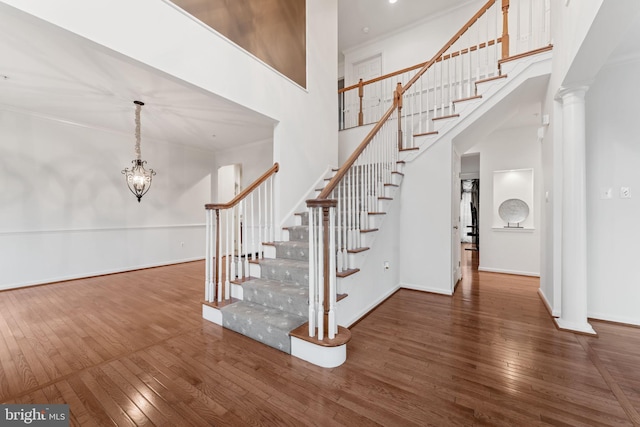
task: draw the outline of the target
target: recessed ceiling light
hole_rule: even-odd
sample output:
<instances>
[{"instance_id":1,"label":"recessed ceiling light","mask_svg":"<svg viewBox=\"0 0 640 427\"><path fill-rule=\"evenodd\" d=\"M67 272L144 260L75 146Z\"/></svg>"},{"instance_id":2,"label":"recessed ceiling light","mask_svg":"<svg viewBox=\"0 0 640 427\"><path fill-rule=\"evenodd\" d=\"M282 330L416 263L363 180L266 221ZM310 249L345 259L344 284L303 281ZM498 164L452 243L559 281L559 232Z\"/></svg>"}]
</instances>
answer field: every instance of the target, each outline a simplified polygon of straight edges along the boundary
<instances>
[{"instance_id":1,"label":"recessed ceiling light","mask_svg":"<svg viewBox=\"0 0 640 427\"><path fill-rule=\"evenodd\" d=\"M363 27L362 30L363 33L368 34L369 30L369 27Z\"/></svg>"},{"instance_id":2,"label":"recessed ceiling light","mask_svg":"<svg viewBox=\"0 0 640 427\"><path fill-rule=\"evenodd\" d=\"M396 0L389 0L389 3L392 4L396 3L398 1Z\"/></svg>"}]
</instances>

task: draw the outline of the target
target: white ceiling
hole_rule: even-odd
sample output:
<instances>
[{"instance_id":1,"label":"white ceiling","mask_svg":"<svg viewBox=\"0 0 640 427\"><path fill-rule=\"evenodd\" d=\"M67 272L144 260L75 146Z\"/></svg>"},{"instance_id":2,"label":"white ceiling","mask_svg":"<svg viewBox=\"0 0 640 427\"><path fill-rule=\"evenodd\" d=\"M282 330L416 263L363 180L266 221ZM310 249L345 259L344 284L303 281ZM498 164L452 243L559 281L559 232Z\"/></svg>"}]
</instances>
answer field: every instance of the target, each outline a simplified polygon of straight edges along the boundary
<instances>
[{"instance_id":1,"label":"white ceiling","mask_svg":"<svg viewBox=\"0 0 640 427\"><path fill-rule=\"evenodd\" d=\"M338 44L339 52L343 52L350 48L378 38L386 34L393 32L429 17L477 0L399 0L394 4L390 4L388 0L338 0L338 11L339 15L338 30ZM368 32L364 32L363 28L367 28Z\"/></svg>"}]
</instances>

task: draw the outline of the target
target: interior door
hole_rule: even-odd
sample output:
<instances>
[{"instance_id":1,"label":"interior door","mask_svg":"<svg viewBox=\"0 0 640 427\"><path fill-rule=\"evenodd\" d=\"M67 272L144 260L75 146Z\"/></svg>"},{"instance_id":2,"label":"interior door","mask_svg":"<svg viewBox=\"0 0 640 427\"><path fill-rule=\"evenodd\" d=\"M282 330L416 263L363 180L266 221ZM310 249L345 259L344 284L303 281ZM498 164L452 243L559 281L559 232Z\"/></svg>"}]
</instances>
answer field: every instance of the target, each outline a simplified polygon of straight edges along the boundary
<instances>
[{"instance_id":1,"label":"interior door","mask_svg":"<svg viewBox=\"0 0 640 427\"><path fill-rule=\"evenodd\" d=\"M452 228L451 238L452 238L451 244L452 274L452 293L455 289L455 286L461 278L461 252L460 207L461 183L460 177L461 163L461 158L454 148L452 159L453 163L452 168L452 188L453 192L452 197L452 218L451 222Z\"/></svg>"},{"instance_id":2,"label":"interior door","mask_svg":"<svg viewBox=\"0 0 640 427\"><path fill-rule=\"evenodd\" d=\"M376 112L381 103L381 88L379 82L364 86L363 101L364 124L372 123L378 120ZM353 64L353 74L356 83L361 79L367 81L380 76L382 71L381 55L377 55ZM359 108L359 98L356 97L356 104L352 110L356 115L356 121Z\"/></svg>"}]
</instances>

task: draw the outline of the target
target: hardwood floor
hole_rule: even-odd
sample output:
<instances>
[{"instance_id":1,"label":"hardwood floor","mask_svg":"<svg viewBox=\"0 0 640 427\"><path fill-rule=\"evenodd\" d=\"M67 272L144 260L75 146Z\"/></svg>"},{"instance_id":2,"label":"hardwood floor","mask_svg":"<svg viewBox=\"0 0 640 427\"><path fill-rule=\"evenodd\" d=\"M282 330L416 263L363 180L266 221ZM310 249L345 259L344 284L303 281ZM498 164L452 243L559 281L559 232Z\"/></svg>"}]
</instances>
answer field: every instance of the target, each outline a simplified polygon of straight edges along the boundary
<instances>
[{"instance_id":1,"label":"hardwood floor","mask_svg":"<svg viewBox=\"0 0 640 427\"><path fill-rule=\"evenodd\" d=\"M453 297L401 290L352 328L346 364L334 369L321 369L200 319L205 264L198 262L9 291L0 292L0 403L69 403L72 425L151 425L174 426L215 425L341 425L438 426L483 424L512 426L545 425L640 425L640 329L600 322L592 322L600 337L594 338L557 331L537 294L538 279L479 272L473 268L476 252L463 251L464 277Z\"/></svg>"}]
</instances>

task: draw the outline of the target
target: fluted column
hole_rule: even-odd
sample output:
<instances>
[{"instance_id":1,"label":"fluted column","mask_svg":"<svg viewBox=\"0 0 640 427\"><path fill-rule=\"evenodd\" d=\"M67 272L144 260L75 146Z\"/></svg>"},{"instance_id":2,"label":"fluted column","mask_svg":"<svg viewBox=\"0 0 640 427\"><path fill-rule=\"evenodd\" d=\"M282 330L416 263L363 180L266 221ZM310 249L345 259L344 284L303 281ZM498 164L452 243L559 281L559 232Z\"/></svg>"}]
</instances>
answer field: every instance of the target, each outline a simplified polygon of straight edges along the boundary
<instances>
[{"instance_id":1,"label":"fluted column","mask_svg":"<svg viewBox=\"0 0 640 427\"><path fill-rule=\"evenodd\" d=\"M559 95L562 100L563 191L562 210L562 287L561 317L556 320L559 329L588 334L596 334L588 322L587 313L587 252L586 173L585 100L586 86L561 90Z\"/></svg>"}]
</instances>

